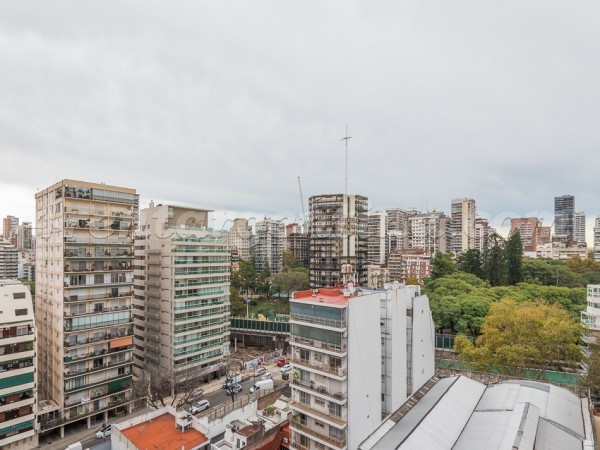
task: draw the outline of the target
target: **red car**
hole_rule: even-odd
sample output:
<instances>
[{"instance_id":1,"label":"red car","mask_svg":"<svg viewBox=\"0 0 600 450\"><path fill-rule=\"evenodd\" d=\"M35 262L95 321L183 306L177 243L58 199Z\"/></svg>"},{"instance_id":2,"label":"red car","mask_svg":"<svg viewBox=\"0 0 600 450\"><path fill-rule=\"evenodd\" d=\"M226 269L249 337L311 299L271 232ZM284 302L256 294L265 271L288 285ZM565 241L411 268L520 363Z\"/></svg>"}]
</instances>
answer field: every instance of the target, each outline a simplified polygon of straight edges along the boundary
<instances>
[{"instance_id":1,"label":"red car","mask_svg":"<svg viewBox=\"0 0 600 450\"><path fill-rule=\"evenodd\" d=\"M281 367L287 364L287 360L284 358L279 358L277 361L277 366L280 367Z\"/></svg>"}]
</instances>

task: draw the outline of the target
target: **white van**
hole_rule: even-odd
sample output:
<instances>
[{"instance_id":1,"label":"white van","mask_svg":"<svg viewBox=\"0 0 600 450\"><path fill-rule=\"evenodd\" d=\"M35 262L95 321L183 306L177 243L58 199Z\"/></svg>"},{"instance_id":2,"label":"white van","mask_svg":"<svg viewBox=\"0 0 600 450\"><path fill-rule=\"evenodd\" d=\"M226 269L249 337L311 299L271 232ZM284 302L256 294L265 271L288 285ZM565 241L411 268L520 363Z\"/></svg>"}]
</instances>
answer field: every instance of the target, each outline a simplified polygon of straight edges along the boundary
<instances>
[{"instance_id":1,"label":"white van","mask_svg":"<svg viewBox=\"0 0 600 450\"><path fill-rule=\"evenodd\" d=\"M255 385L250 388L250 393L254 393L254 392L262 389L263 390L271 390L274 388L274 384L272 379L266 379L268 380L264 380L258 381L255 384Z\"/></svg>"}]
</instances>

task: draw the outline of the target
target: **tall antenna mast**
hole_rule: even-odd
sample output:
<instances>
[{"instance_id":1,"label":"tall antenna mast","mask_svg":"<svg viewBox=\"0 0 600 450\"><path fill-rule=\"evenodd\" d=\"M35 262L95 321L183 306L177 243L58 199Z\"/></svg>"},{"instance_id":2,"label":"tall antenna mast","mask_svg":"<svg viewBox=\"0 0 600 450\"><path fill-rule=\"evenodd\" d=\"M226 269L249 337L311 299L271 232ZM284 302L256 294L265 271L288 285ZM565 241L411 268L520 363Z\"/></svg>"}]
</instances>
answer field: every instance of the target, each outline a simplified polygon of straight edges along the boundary
<instances>
[{"instance_id":1,"label":"tall antenna mast","mask_svg":"<svg viewBox=\"0 0 600 450\"><path fill-rule=\"evenodd\" d=\"M344 194L348 195L348 140L351 139L351 136L348 136L348 126L346 125L346 136L340 139L345 141L345 189Z\"/></svg>"}]
</instances>

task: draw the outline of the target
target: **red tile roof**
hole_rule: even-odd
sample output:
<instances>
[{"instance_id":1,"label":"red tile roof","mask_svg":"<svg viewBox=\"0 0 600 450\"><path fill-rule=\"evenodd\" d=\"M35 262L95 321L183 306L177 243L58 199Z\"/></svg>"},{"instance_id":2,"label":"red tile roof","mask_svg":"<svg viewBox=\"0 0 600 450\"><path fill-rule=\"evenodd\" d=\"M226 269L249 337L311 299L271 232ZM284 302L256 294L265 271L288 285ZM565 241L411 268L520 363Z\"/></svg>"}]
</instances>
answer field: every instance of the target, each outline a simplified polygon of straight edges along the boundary
<instances>
[{"instance_id":1,"label":"red tile roof","mask_svg":"<svg viewBox=\"0 0 600 450\"><path fill-rule=\"evenodd\" d=\"M168 413L166 413L153 419L126 429L121 433L140 450L188 450L196 447L203 443L208 441L208 437L202 433L192 428L190 428L183 432L175 425L175 417Z\"/></svg>"}]
</instances>

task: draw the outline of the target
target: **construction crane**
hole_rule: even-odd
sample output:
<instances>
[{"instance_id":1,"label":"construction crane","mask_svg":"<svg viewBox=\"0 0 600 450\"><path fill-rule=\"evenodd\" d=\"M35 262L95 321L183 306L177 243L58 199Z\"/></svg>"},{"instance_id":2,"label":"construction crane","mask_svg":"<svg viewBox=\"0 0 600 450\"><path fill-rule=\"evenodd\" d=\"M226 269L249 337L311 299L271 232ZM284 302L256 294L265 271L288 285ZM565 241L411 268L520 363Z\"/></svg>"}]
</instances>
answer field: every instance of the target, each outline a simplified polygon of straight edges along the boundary
<instances>
[{"instance_id":1,"label":"construction crane","mask_svg":"<svg viewBox=\"0 0 600 450\"><path fill-rule=\"evenodd\" d=\"M298 181L299 189L301 203L302 211L302 219L303 217L302 226L302 232L305 233L307 232L306 227L307 229L306 220L306 216L304 204L303 196L300 177L299 176L297 177Z\"/></svg>"}]
</instances>

